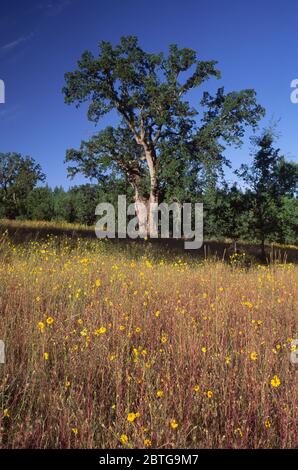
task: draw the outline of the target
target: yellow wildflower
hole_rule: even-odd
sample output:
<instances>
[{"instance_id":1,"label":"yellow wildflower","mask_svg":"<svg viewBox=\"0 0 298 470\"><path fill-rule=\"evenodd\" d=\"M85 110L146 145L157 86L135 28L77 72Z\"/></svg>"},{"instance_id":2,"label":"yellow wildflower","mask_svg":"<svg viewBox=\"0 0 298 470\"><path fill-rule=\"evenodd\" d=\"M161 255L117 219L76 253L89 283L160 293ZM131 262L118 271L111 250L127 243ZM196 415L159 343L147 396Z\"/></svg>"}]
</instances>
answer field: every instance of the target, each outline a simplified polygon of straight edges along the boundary
<instances>
[{"instance_id":1,"label":"yellow wildflower","mask_svg":"<svg viewBox=\"0 0 298 470\"><path fill-rule=\"evenodd\" d=\"M95 331L94 334L97 336L101 334L103 334L108 330L104 327L101 327Z\"/></svg>"},{"instance_id":2,"label":"yellow wildflower","mask_svg":"<svg viewBox=\"0 0 298 470\"><path fill-rule=\"evenodd\" d=\"M175 419L173 419L170 421L170 425L172 429L176 429L178 427L178 423L177 422Z\"/></svg>"},{"instance_id":3,"label":"yellow wildflower","mask_svg":"<svg viewBox=\"0 0 298 470\"><path fill-rule=\"evenodd\" d=\"M236 433L234 434L239 434L241 438L243 435L243 433L241 429L240 428L236 428L234 432Z\"/></svg>"},{"instance_id":4,"label":"yellow wildflower","mask_svg":"<svg viewBox=\"0 0 298 470\"><path fill-rule=\"evenodd\" d=\"M144 442L144 446L147 447L151 447L152 443L150 439L145 439Z\"/></svg>"},{"instance_id":5,"label":"yellow wildflower","mask_svg":"<svg viewBox=\"0 0 298 470\"><path fill-rule=\"evenodd\" d=\"M258 357L257 353L254 351L250 353L250 358L252 361L256 361Z\"/></svg>"},{"instance_id":6,"label":"yellow wildflower","mask_svg":"<svg viewBox=\"0 0 298 470\"><path fill-rule=\"evenodd\" d=\"M273 375L275 376L271 379L271 383L270 381L272 387L277 388L280 386L281 382L278 376L277 375Z\"/></svg>"},{"instance_id":7,"label":"yellow wildflower","mask_svg":"<svg viewBox=\"0 0 298 470\"><path fill-rule=\"evenodd\" d=\"M129 414L128 412L127 419L129 422L134 422L137 417L137 414L132 412L130 412Z\"/></svg>"},{"instance_id":8,"label":"yellow wildflower","mask_svg":"<svg viewBox=\"0 0 298 470\"><path fill-rule=\"evenodd\" d=\"M127 444L128 440L128 436L126 434L122 434L120 437L120 441L123 445Z\"/></svg>"}]
</instances>

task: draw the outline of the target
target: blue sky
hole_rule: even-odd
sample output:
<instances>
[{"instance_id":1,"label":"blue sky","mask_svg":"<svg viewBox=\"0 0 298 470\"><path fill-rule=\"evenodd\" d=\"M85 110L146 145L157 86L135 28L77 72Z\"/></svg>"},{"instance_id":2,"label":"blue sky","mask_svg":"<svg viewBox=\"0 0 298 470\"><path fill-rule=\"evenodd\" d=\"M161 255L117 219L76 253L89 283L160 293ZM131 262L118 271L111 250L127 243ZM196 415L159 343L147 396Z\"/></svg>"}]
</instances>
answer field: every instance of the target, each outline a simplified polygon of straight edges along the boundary
<instances>
[{"instance_id":1,"label":"blue sky","mask_svg":"<svg viewBox=\"0 0 298 470\"><path fill-rule=\"evenodd\" d=\"M267 110L267 118L262 122L265 126L270 120L279 121L278 128L281 136L278 145L288 158L297 161L298 151L298 105L290 103L291 80L298 78L297 48L298 40L298 4L292 0L252 0L248 2L232 0L125 0L5 0L0 3L0 79L4 80L6 88L6 103L0 105L0 152L15 151L34 157L42 166L50 186L61 185L65 187L82 182L82 178L78 177L73 181L67 179L66 167L63 162L67 148L79 146L81 140L90 137L96 130L95 126L87 120L85 110L65 105L61 91L64 81L64 73L73 69L82 52L87 49L96 52L98 41L109 40L116 44L122 35L137 35L142 47L149 51L165 51L170 43L195 49L203 60L218 60L222 75L220 82L212 78L207 87L214 92L218 86L225 86L226 91L254 88L257 92L258 100ZM226 154L235 168L248 159L250 146L247 142L240 150L228 149ZM115 123L113 116L107 116L98 124L98 129ZM201 97L201 90L191 94L192 105L196 105ZM228 179L234 178L229 170Z\"/></svg>"}]
</instances>

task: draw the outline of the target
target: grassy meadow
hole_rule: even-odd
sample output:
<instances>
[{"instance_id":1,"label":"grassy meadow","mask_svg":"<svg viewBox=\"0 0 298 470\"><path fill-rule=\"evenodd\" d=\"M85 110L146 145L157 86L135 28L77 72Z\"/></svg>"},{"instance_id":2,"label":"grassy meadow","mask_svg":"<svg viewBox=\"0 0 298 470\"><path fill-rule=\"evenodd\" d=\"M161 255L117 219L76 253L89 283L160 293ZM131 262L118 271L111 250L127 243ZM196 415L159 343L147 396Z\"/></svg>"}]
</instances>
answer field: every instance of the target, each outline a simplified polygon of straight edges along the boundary
<instances>
[{"instance_id":1,"label":"grassy meadow","mask_svg":"<svg viewBox=\"0 0 298 470\"><path fill-rule=\"evenodd\" d=\"M0 236L0 339L5 340L6 362L0 365L0 442L2 448L228 448L292 448L298 446L297 433L298 411L297 366L290 362L291 342L298 334L297 295L298 267L293 263L272 262L268 265L254 264L249 267L227 258L223 261L212 257L195 258L186 252L179 255L157 249L150 241L120 245L83 236L75 237L61 234L29 237L30 224L22 224L27 231L23 240L3 230Z\"/></svg>"}]
</instances>

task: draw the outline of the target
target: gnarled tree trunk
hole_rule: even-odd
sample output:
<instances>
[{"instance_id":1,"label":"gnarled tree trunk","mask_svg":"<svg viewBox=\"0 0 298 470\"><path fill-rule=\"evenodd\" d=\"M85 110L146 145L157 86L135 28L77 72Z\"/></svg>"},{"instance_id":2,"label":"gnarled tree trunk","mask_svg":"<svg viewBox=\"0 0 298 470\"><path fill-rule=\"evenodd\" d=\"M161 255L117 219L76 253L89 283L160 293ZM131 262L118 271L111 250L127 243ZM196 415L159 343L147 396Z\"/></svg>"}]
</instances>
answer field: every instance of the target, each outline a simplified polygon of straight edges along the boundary
<instances>
[{"instance_id":1,"label":"gnarled tree trunk","mask_svg":"<svg viewBox=\"0 0 298 470\"><path fill-rule=\"evenodd\" d=\"M148 234L153 238L158 238L158 221L157 217L158 195L158 186L156 164L156 157L155 152L153 148L145 148L145 155L148 166L150 177L150 194L148 204Z\"/></svg>"}]
</instances>

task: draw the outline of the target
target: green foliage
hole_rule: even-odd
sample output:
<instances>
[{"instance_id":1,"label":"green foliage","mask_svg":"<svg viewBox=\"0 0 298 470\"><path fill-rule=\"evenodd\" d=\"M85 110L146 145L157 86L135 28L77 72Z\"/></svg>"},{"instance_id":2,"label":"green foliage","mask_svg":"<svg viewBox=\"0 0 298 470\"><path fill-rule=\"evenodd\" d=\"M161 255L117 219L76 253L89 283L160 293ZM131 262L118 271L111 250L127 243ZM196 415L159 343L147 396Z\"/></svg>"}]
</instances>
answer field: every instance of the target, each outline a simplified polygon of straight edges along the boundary
<instances>
[{"instance_id":1,"label":"green foliage","mask_svg":"<svg viewBox=\"0 0 298 470\"><path fill-rule=\"evenodd\" d=\"M247 194L238 189L236 183L229 188L226 183L222 188L211 187L204 195L205 223L205 233L212 237L216 236L218 239L223 238L230 238L234 240L245 239L248 234L249 207Z\"/></svg>"},{"instance_id":2,"label":"green foliage","mask_svg":"<svg viewBox=\"0 0 298 470\"><path fill-rule=\"evenodd\" d=\"M298 201L297 197L281 196L280 204L277 216L277 229L273 241L278 241L279 243L290 244L297 244L298 240Z\"/></svg>"},{"instance_id":3,"label":"green foliage","mask_svg":"<svg viewBox=\"0 0 298 470\"><path fill-rule=\"evenodd\" d=\"M76 215L71 193L70 191L66 191L61 187L56 187L53 192L53 196L54 214L53 219L60 221L66 221L71 223L76 221Z\"/></svg>"},{"instance_id":4,"label":"green foliage","mask_svg":"<svg viewBox=\"0 0 298 470\"><path fill-rule=\"evenodd\" d=\"M89 101L88 118L96 122L105 114L115 108L125 121L130 129L133 124L135 132L140 135L142 125L140 117L144 122L146 130L152 137L162 126L166 126L165 132L173 127L178 129L180 125L185 124L185 119L193 116L195 112L186 101L182 101L181 97L191 89L200 85L211 76L220 77L220 72L215 68L216 62L212 61L206 62L198 60L195 51L188 49L180 49L175 45L170 45L168 55L147 53L139 47L136 36L121 37L120 44L113 48L111 43L103 41L99 43L99 54L96 58L90 51L86 51L78 62L78 70L65 74L66 85L63 89L66 102L80 104L85 101ZM178 82L179 76L192 68L194 69L190 76L183 84Z\"/></svg>"},{"instance_id":5,"label":"green foliage","mask_svg":"<svg viewBox=\"0 0 298 470\"><path fill-rule=\"evenodd\" d=\"M297 209L297 204L290 203L283 196L293 197L297 193L298 185L298 165L291 162L286 162L284 158L280 155L280 150L273 147L274 137L271 131L266 130L260 137L256 137L253 142L257 149L253 161L251 165L242 165L237 174L243 179L247 186L248 190L247 194L250 202L250 230L253 236L261 242L262 254L265 255L264 247L265 241L272 241L276 239L283 242L291 236L295 229L291 223L292 228L284 229L283 224L287 218L286 213L293 215L294 210Z\"/></svg>"},{"instance_id":6,"label":"green foliage","mask_svg":"<svg viewBox=\"0 0 298 470\"><path fill-rule=\"evenodd\" d=\"M72 177L79 173L92 180L96 180L101 188L106 188L109 194L111 189L123 185L127 186L130 184L146 193L146 181L144 181L146 172L145 166L141 158L141 150L131 135L130 131L126 128L120 127L116 129L112 127L107 127L106 129L97 133L88 141L82 141L81 145L79 150L69 149L66 155L66 162L72 162L68 167L68 173Z\"/></svg>"},{"instance_id":7,"label":"green foliage","mask_svg":"<svg viewBox=\"0 0 298 470\"><path fill-rule=\"evenodd\" d=\"M54 204L53 193L51 189L47 186L45 187L41 187L35 188L28 194L26 204L26 214L28 219L33 220L41 220L52 221L54 214Z\"/></svg>"},{"instance_id":8,"label":"green foliage","mask_svg":"<svg viewBox=\"0 0 298 470\"><path fill-rule=\"evenodd\" d=\"M75 215L75 221L87 225L92 225L95 220L95 209L100 199L99 188L91 185L83 185L81 186L72 188L70 191L71 200L73 205L73 212Z\"/></svg>"},{"instance_id":9,"label":"green foliage","mask_svg":"<svg viewBox=\"0 0 298 470\"><path fill-rule=\"evenodd\" d=\"M82 144L78 151L72 149L67 152L66 160L73 163L68 169L71 176L79 172L98 181L108 178L124 177L133 187L136 199L141 193L144 197L154 196L155 200L191 200L205 173L215 175L221 172L223 165L228 163L223 154L226 145L240 145L247 125L255 128L259 120L264 114L264 109L256 103L255 90L243 90L226 94L223 87L219 88L214 97L205 92L201 101L201 118L197 119L198 111L192 107L187 99L188 92L197 88L210 78L220 78L220 72L216 67L216 61L200 61L195 51L187 48L179 49L177 45L170 45L167 55L147 53L139 46L136 36L121 37L120 44L114 47L108 42L100 42L98 57L87 50L82 56L75 71L66 73L63 91L66 103L79 105L88 101L88 119L97 123L104 114L116 109L120 118L120 125L117 129L107 128Z\"/></svg>"},{"instance_id":10,"label":"green foliage","mask_svg":"<svg viewBox=\"0 0 298 470\"><path fill-rule=\"evenodd\" d=\"M0 213L7 218L26 217L26 201L29 194L37 184L40 181L44 181L46 176L42 173L40 165L36 163L33 159L28 156L24 157L20 154L16 153L0 153Z\"/></svg>"}]
</instances>

